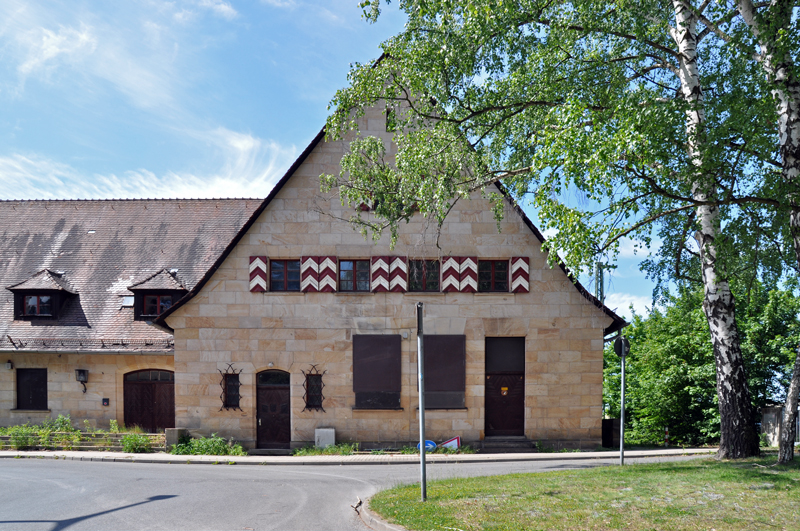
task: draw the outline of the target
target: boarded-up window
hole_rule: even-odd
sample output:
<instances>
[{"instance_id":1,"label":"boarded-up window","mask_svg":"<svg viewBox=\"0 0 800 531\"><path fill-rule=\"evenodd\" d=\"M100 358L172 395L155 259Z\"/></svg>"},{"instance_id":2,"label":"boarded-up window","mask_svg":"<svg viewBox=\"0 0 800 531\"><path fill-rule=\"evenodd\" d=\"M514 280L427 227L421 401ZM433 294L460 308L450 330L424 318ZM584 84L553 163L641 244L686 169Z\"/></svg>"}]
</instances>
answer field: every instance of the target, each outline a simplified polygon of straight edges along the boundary
<instances>
[{"instance_id":1,"label":"boarded-up window","mask_svg":"<svg viewBox=\"0 0 800 531\"><path fill-rule=\"evenodd\" d=\"M466 335L424 335L425 409L461 408L465 407L465 379Z\"/></svg>"},{"instance_id":2,"label":"boarded-up window","mask_svg":"<svg viewBox=\"0 0 800 531\"><path fill-rule=\"evenodd\" d=\"M47 410L47 369L16 369L17 385L17 409L26 410Z\"/></svg>"},{"instance_id":3,"label":"boarded-up window","mask_svg":"<svg viewBox=\"0 0 800 531\"><path fill-rule=\"evenodd\" d=\"M360 409L400 409L401 379L401 335L353 335L353 389L355 393L355 408Z\"/></svg>"}]
</instances>

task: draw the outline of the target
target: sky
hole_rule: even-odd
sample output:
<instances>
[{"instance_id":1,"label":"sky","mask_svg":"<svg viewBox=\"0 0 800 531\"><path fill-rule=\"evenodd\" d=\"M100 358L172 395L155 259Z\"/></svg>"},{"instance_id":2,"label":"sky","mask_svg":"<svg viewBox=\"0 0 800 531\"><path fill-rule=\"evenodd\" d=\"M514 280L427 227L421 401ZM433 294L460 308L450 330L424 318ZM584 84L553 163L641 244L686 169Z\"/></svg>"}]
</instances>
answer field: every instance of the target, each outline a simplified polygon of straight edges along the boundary
<instances>
[{"instance_id":1,"label":"sky","mask_svg":"<svg viewBox=\"0 0 800 531\"><path fill-rule=\"evenodd\" d=\"M345 86L350 63L377 59L379 42L400 31L406 18L394 7L386 8L376 25L362 20L358 0L189 0L62 1L2 0L0 7L0 199L55 199L264 197L325 123L328 103L337 89ZM607 306L628 317L630 304L642 315L651 305L652 285L637 268L643 253L634 254L633 245L623 245L618 267L606 284ZM591 291L593 282L582 279Z\"/></svg>"}]
</instances>

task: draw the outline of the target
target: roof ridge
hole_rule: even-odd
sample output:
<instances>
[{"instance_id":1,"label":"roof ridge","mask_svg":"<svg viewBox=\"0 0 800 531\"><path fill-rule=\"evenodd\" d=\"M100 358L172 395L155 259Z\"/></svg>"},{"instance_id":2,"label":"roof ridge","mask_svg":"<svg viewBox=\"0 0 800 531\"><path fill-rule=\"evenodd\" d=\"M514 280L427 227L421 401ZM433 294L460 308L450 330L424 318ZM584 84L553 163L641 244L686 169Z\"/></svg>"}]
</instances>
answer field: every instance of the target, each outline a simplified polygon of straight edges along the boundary
<instances>
[{"instance_id":1,"label":"roof ridge","mask_svg":"<svg viewBox=\"0 0 800 531\"><path fill-rule=\"evenodd\" d=\"M73 202L133 202L156 201L170 202L181 201L197 201L201 202L246 200L247 201L263 201L264 198L256 197L222 197L218 198L112 198L90 199L0 199L0 203L25 202L34 202L43 203L50 202L54 203Z\"/></svg>"}]
</instances>

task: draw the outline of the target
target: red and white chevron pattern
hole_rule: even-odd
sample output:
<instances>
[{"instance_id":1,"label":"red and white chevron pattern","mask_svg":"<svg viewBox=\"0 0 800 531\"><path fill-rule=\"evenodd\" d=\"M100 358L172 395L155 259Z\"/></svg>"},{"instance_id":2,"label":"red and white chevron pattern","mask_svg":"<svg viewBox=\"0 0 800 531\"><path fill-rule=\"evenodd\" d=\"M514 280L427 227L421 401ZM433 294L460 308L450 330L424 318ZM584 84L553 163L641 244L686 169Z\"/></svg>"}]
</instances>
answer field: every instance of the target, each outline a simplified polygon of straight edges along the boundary
<instances>
[{"instance_id":1,"label":"red and white chevron pattern","mask_svg":"<svg viewBox=\"0 0 800 531\"><path fill-rule=\"evenodd\" d=\"M388 292L390 287L389 280L389 271L391 258L384 256L373 256L371 259L371 291L376 293L379 292Z\"/></svg>"},{"instance_id":2,"label":"red and white chevron pattern","mask_svg":"<svg viewBox=\"0 0 800 531\"><path fill-rule=\"evenodd\" d=\"M528 293L530 289L529 278L529 257L511 257L511 291L514 293Z\"/></svg>"},{"instance_id":3,"label":"red and white chevron pattern","mask_svg":"<svg viewBox=\"0 0 800 531\"><path fill-rule=\"evenodd\" d=\"M301 257L301 292L319 292L319 270L318 257L310 256Z\"/></svg>"},{"instance_id":4,"label":"red and white chevron pattern","mask_svg":"<svg viewBox=\"0 0 800 531\"><path fill-rule=\"evenodd\" d=\"M322 256L318 258L318 290L321 292L337 292L337 284L338 264L336 256Z\"/></svg>"},{"instance_id":5,"label":"red and white chevron pattern","mask_svg":"<svg viewBox=\"0 0 800 531\"><path fill-rule=\"evenodd\" d=\"M391 257L389 267L389 290L393 292L407 292L408 271L407 266L407 257Z\"/></svg>"},{"instance_id":6,"label":"red and white chevron pattern","mask_svg":"<svg viewBox=\"0 0 800 531\"><path fill-rule=\"evenodd\" d=\"M251 292L267 292L267 256L250 256L249 267L249 280L250 278L249 288Z\"/></svg>"},{"instance_id":7,"label":"red and white chevron pattern","mask_svg":"<svg viewBox=\"0 0 800 531\"><path fill-rule=\"evenodd\" d=\"M460 278L461 274L460 267L462 257L451 257L443 258L442 269L442 285L441 292L456 292L460 291Z\"/></svg>"},{"instance_id":8,"label":"red and white chevron pattern","mask_svg":"<svg viewBox=\"0 0 800 531\"><path fill-rule=\"evenodd\" d=\"M478 261L477 257L462 257L460 265L460 274L459 291L470 293L478 292L477 277L478 279Z\"/></svg>"}]
</instances>

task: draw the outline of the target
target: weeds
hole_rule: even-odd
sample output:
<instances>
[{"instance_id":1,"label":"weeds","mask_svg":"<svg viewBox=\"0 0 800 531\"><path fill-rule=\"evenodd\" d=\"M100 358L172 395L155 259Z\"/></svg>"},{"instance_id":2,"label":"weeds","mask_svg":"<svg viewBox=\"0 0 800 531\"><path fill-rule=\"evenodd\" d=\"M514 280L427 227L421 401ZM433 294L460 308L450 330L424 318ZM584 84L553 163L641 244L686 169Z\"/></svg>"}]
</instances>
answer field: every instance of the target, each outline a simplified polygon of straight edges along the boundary
<instances>
[{"instance_id":1,"label":"weeds","mask_svg":"<svg viewBox=\"0 0 800 531\"><path fill-rule=\"evenodd\" d=\"M169 453L177 455L231 455L240 456L247 455L241 444L234 443L233 439L227 440L214 434L208 438L202 437L195 439L188 437L182 437L177 445L173 445Z\"/></svg>"},{"instance_id":2,"label":"weeds","mask_svg":"<svg viewBox=\"0 0 800 531\"><path fill-rule=\"evenodd\" d=\"M301 448L297 448L292 451L292 455L297 456L330 455L350 455L359 450L359 443L343 442L323 448L312 446L306 446Z\"/></svg>"},{"instance_id":3,"label":"weeds","mask_svg":"<svg viewBox=\"0 0 800 531\"><path fill-rule=\"evenodd\" d=\"M124 452L131 453L147 453L151 451L151 442L149 438L143 434L133 433L122 436L121 443Z\"/></svg>"}]
</instances>

